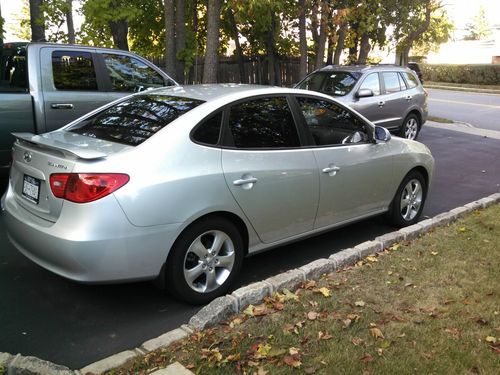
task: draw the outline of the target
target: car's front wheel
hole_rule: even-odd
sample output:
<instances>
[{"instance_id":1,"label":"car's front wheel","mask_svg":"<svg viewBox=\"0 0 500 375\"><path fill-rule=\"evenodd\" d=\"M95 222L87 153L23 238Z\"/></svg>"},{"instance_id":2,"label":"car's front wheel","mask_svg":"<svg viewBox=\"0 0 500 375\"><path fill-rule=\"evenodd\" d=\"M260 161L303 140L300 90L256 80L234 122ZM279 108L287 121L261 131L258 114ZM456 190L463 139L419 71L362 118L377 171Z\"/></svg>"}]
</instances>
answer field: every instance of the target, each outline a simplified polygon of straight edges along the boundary
<instances>
[{"instance_id":1,"label":"car's front wheel","mask_svg":"<svg viewBox=\"0 0 500 375\"><path fill-rule=\"evenodd\" d=\"M418 134L420 130L420 122L418 117L414 114L409 114L405 119L401 128L400 131L399 135L404 138L412 140L416 140L418 136Z\"/></svg>"},{"instance_id":2,"label":"car's front wheel","mask_svg":"<svg viewBox=\"0 0 500 375\"><path fill-rule=\"evenodd\" d=\"M392 202L388 215L390 222L397 227L403 227L415 224L419 220L425 203L427 188L425 179L421 173L417 171L412 171L402 181Z\"/></svg>"},{"instance_id":3,"label":"car's front wheel","mask_svg":"<svg viewBox=\"0 0 500 375\"><path fill-rule=\"evenodd\" d=\"M229 221L220 217L209 217L196 222L185 230L175 242L168 257L165 269L165 285L172 295L177 298L193 304L204 304L226 293L241 268L244 253L243 249L244 245L242 238L237 228Z\"/></svg>"}]
</instances>

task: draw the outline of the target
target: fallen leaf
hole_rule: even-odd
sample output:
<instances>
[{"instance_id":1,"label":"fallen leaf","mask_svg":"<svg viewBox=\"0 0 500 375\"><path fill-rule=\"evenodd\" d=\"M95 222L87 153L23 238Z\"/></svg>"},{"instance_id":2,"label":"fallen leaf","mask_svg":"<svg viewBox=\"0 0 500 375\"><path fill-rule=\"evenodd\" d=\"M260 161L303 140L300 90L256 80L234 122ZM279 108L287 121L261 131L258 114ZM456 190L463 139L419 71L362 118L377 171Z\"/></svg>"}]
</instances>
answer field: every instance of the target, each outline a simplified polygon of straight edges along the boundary
<instances>
[{"instance_id":1,"label":"fallen leaf","mask_svg":"<svg viewBox=\"0 0 500 375\"><path fill-rule=\"evenodd\" d=\"M466 232L467 228L466 230L466 227L460 227L458 230L458 231L464 233L462 232Z\"/></svg>"},{"instance_id":2,"label":"fallen leaf","mask_svg":"<svg viewBox=\"0 0 500 375\"><path fill-rule=\"evenodd\" d=\"M488 324L488 323L485 319L481 318L478 318L476 321L477 324L483 325L483 326Z\"/></svg>"},{"instance_id":3,"label":"fallen leaf","mask_svg":"<svg viewBox=\"0 0 500 375\"><path fill-rule=\"evenodd\" d=\"M359 321L360 317L359 315L355 314L348 314L347 317L349 319L354 322L355 322Z\"/></svg>"},{"instance_id":4,"label":"fallen leaf","mask_svg":"<svg viewBox=\"0 0 500 375\"><path fill-rule=\"evenodd\" d=\"M289 353L291 356L299 354L300 350L300 349L294 347L290 347L292 348L289 348Z\"/></svg>"},{"instance_id":5,"label":"fallen leaf","mask_svg":"<svg viewBox=\"0 0 500 375\"><path fill-rule=\"evenodd\" d=\"M486 342L491 343L496 343L496 341L497 341L495 337L491 336L487 336L485 339Z\"/></svg>"},{"instance_id":6,"label":"fallen leaf","mask_svg":"<svg viewBox=\"0 0 500 375\"><path fill-rule=\"evenodd\" d=\"M288 365L294 368L299 368L301 365L302 364L300 360L295 357L297 356L286 356L283 358L283 362Z\"/></svg>"},{"instance_id":7,"label":"fallen leaf","mask_svg":"<svg viewBox=\"0 0 500 375\"><path fill-rule=\"evenodd\" d=\"M256 353L261 357L267 357L271 349L271 345L267 344L259 344Z\"/></svg>"},{"instance_id":8,"label":"fallen leaf","mask_svg":"<svg viewBox=\"0 0 500 375\"><path fill-rule=\"evenodd\" d=\"M401 245L402 244L397 243L395 244L389 248L390 250L394 251L400 249Z\"/></svg>"},{"instance_id":9,"label":"fallen leaf","mask_svg":"<svg viewBox=\"0 0 500 375\"><path fill-rule=\"evenodd\" d=\"M332 339L333 336L327 332L318 331L318 340L328 340Z\"/></svg>"},{"instance_id":10,"label":"fallen leaf","mask_svg":"<svg viewBox=\"0 0 500 375\"><path fill-rule=\"evenodd\" d=\"M380 348L385 349L389 348L391 346L391 342L387 340L383 340L381 344L380 343Z\"/></svg>"},{"instance_id":11,"label":"fallen leaf","mask_svg":"<svg viewBox=\"0 0 500 375\"><path fill-rule=\"evenodd\" d=\"M321 293L325 298L331 296L330 291L328 288L324 287L317 289L317 292Z\"/></svg>"},{"instance_id":12,"label":"fallen leaf","mask_svg":"<svg viewBox=\"0 0 500 375\"><path fill-rule=\"evenodd\" d=\"M365 305L365 302L361 300L360 301L356 301L355 304L355 306L362 307L366 306Z\"/></svg>"},{"instance_id":13,"label":"fallen leaf","mask_svg":"<svg viewBox=\"0 0 500 375\"><path fill-rule=\"evenodd\" d=\"M346 320L342 320L343 324L344 324L344 328L348 328L351 325L352 321L351 319L344 319Z\"/></svg>"},{"instance_id":14,"label":"fallen leaf","mask_svg":"<svg viewBox=\"0 0 500 375\"><path fill-rule=\"evenodd\" d=\"M379 356L383 356L383 349L382 348L378 348L377 351L377 353Z\"/></svg>"},{"instance_id":15,"label":"fallen leaf","mask_svg":"<svg viewBox=\"0 0 500 375\"><path fill-rule=\"evenodd\" d=\"M316 285L316 281L314 280L308 280L302 283L302 288L305 289L313 289Z\"/></svg>"},{"instance_id":16,"label":"fallen leaf","mask_svg":"<svg viewBox=\"0 0 500 375\"><path fill-rule=\"evenodd\" d=\"M232 320L229 325L232 329L233 328L241 324L242 323L242 319L238 318L236 318Z\"/></svg>"},{"instance_id":17,"label":"fallen leaf","mask_svg":"<svg viewBox=\"0 0 500 375\"><path fill-rule=\"evenodd\" d=\"M313 307L318 307L319 303L318 305L318 302L311 300L307 302Z\"/></svg>"},{"instance_id":18,"label":"fallen leaf","mask_svg":"<svg viewBox=\"0 0 500 375\"><path fill-rule=\"evenodd\" d=\"M260 363L259 362L255 362L255 361L250 360L247 362L248 366L252 367L256 367L260 365Z\"/></svg>"},{"instance_id":19,"label":"fallen leaf","mask_svg":"<svg viewBox=\"0 0 500 375\"><path fill-rule=\"evenodd\" d=\"M186 365L185 368L188 369L194 369L195 367L195 365L191 363L191 364Z\"/></svg>"},{"instance_id":20,"label":"fallen leaf","mask_svg":"<svg viewBox=\"0 0 500 375\"><path fill-rule=\"evenodd\" d=\"M264 316L269 314L270 312L266 305L264 304L260 304L262 305L255 306L253 309L253 315L256 316Z\"/></svg>"},{"instance_id":21,"label":"fallen leaf","mask_svg":"<svg viewBox=\"0 0 500 375\"><path fill-rule=\"evenodd\" d=\"M360 338L353 338L351 341L353 345L358 346L362 345L365 342Z\"/></svg>"},{"instance_id":22,"label":"fallen leaf","mask_svg":"<svg viewBox=\"0 0 500 375\"><path fill-rule=\"evenodd\" d=\"M292 300L294 301L298 301L299 299L298 295L289 291L289 290L285 288L282 292L283 292L283 297L284 301L288 301Z\"/></svg>"},{"instance_id":23,"label":"fallen leaf","mask_svg":"<svg viewBox=\"0 0 500 375\"><path fill-rule=\"evenodd\" d=\"M245 315L251 316L254 316L254 306L251 304L247 306L243 312Z\"/></svg>"},{"instance_id":24,"label":"fallen leaf","mask_svg":"<svg viewBox=\"0 0 500 375\"><path fill-rule=\"evenodd\" d=\"M284 304L280 302L274 302L273 304L273 308L278 311L282 311L284 308Z\"/></svg>"},{"instance_id":25,"label":"fallen leaf","mask_svg":"<svg viewBox=\"0 0 500 375\"><path fill-rule=\"evenodd\" d=\"M408 287L415 285L412 283L407 283L403 286Z\"/></svg>"},{"instance_id":26,"label":"fallen leaf","mask_svg":"<svg viewBox=\"0 0 500 375\"><path fill-rule=\"evenodd\" d=\"M313 311L309 311L307 314L307 318L310 320L316 320L319 314L317 312Z\"/></svg>"},{"instance_id":27,"label":"fallen leaf","mask_svg":"<svg viewBox=\"0 0 500 375\"><path fill-rule=\"evenodd\" d=\"M375 256L369 255L371 256L367 256L365 259L370 262L378 262L378 260Z\"/></svg>"},{"instance_id":28,"label":"fallen leaf","mask_svg":"<svg viewBox=\"0 0 500 375\"><path fill-rule=\"evenodd\" d=\"M360 358L360 362L361 361L365 363L373 362L374 360L374 359L370 354L366 353L363 357Z\"/></svg>"},{"instance_id":29,"label":"fallen leaf","mask_svg":"<svg viewBox=\"0 0 500 375\"><path fill-rule=\"evenodd\" d=\"M380 329L376 327L369 328L371 336L377 339L380 338L384 339L384 336Z\"/></svg>"},{"instance_id":30,"label":"fallen leaf","mask_svg":"<svg viewBox=\"0 0 500 375\"><path fill-rule=\"evenodd\" d=\"M435 256L439 254L438 252L433 251L432 250L431 255Z\"/></svg>"}]
</instances>

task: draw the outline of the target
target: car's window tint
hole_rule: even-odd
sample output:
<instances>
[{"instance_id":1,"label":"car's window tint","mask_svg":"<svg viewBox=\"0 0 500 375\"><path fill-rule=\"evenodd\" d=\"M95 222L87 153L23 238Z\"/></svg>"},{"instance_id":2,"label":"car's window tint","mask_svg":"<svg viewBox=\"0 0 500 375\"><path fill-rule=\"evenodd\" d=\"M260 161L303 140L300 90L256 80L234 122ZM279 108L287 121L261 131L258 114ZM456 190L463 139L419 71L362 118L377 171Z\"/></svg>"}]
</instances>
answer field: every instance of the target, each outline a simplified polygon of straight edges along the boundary
<instances>
[{"instance_id":1,"label":"car's window tint","mask_svg":"<svg viewBox=\"0 0 500 375\"><path fill-rule=\"evenodd\" d=\"M380 95L380 86L379 77L378 73L371 73L364 79L360 87L360 89L368 89L372 90L373 93L376 97L376 95Z\"/></svg>"},{"instance_id":2,"label":"car's window tint","mask_svg":"<svg viewBox=\"0 0 500 375\"><path fill-rule=\"evenodd\" d=\"M316 144L321 146L326 145L335 145L351 143L361 143L369 141L368 130L368 126L350 112L336 104L325 100L303 97L297 98L302 113L306 121L309 130Z\"/></svg>"},{"instance_id":3,"label":"car's window tint","mask_svg":"<svg viewBox=\"0 0 500 375\"><path fill-rule=\"evenodd\" d=\"M97 84L95 71L91 53L78 51L54 51L52 54L52 64L54 84L55 88L59 90L93 91L97 90Z\"/></svg>"},{"instance_id":4,"label":"car's window tint","mask_svg":"<svg viewBox=\"0 0 500 375\"><path fill-rule=\"evenodd\" d=\"M399 76L397 72L383 72L382 75L384 81L385 89L386 93L393 93L401 91L400 81L399 80Z\"/></svg>"},{"instance_id":5,"label":"car's window tint","mask_svg":"<svg viewBox=\"0 0 500 375\"><path fill-rule=\"evenodd\" d=\"M229 126L235 146L238 148L270 148L299 147L300 143L293 117L285 97L272 97L270 98L260 98L238 103L232 106L230 111Z\"/></svg>"},{"instance_id":6,"label":"car's window tint","mask_svg":"<svg viewBox=\"0 0 500 375\"><path fill-rule=\"evenodd\" d=\"M141 95L131 97L108 108L72 126L67 130L80 134L91 137L135 146L143 142L180 116L203 103L203 101L194 99L163 95Z\"/></svg>"},{"instance_id":7,"label":"car's window tint","mask_svg":"<svg viewBox=\"0 0 500 375\"><path fill-rule=\"evenodd\" d=\"M198 142L211 145L215 145L218 143L220 134L222 117L222 112L219 111L218 113L212 115L206 119L201 122L196 128L193 134L193 139Z\"/></svg>"},{"instance_id":8,"label":"car's window tint","mask_svg":"<svg viewBox=\"0 0 500 375\"><path fill-rule=\"evenodd\" d=\"M405 72L406 82L407 80L408 86L409 88L413 88L418 86L418 81L416 77L412 74L407 72Z\"/></svg>"},{"instance_id":9,"label":"car's window tint","mask_svg":"<svg viewBox=\"0 0 500 375\"><path fill-rule=\"evenodd\" d=\"M112 85L112 91L129 92L139 92L148 88L165 86L165 83L162 76L152 68L139 60L130 56L115 54L102 54Z\"/></svg>"},{"instance_id":10,"label":"car's window tint","mask_svg":"<svg viewBox=\"0 0 500 375\"><path fill-rule=\"evenodd\" d=\"M322 88L323 83L326 77L326 75L322 73L316 73L310 75L303 80L298 86L298 88L307 90L316 91L320 91Z\"/></svg>"},{"instance_id":11,"label":"car's window tint","mask_svg":"<svg viewBox=\"0 0 500 375\"><path fill-rule=\"evenodd\" d=\"M357 78L351 74L344 72L334 72L328 74L323 87L323 92L335 96L343 96L349 93L353 88L357 82Z\"/></svg>"},{"instance_id":12,"label":"car's window tint","mask_svg":"<svg viewBox=\"0 0 500 375\"><path fill-rule=\"evenodd\" d=\"M6 43L0 50L0 92L26 92L28 88L26 61L26 49L24 45L20 46L15 44Z\"/></svg>"}]
</instances>

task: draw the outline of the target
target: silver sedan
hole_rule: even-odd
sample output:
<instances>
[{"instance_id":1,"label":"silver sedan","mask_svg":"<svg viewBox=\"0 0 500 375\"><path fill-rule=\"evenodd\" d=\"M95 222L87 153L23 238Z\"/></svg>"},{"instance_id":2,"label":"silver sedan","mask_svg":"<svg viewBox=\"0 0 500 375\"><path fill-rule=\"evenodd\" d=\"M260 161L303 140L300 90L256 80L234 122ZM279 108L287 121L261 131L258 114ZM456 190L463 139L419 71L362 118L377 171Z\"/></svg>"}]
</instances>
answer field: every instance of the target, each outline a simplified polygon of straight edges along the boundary
<instances>
[{"instance_id":1,"label":"silver sedan","mask_svg":"<svg viewBox=\"0 0 500 375\"><path fill-rule=\"evenodd\" d=\"M225 293L239 273L244 256L369 217L384 214L396 226L412 225L420 217L431 180L434 161L427 147L415 141L391 137L386 129L375 126L362 116L326 95L305 90L222 84L157 89L127 97L90 113L59 130L40 135L16 134L9 186L1 201L10 240L23 254L46 269L70 279L87 283L102 283L154 279L162 281L174 296L192 303L203 303Z\"/></svg>"}]
</instances>

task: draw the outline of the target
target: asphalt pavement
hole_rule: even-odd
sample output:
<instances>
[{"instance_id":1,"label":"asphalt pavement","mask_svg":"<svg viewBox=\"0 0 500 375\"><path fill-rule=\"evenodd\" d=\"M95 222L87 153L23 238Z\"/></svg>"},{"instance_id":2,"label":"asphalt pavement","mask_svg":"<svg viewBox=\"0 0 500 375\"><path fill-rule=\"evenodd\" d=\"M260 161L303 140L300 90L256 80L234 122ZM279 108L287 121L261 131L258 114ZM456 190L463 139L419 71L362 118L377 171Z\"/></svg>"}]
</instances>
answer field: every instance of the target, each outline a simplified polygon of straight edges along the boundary
<instances>
[{"instance_id":1,"label":"asphalt pavement","mask_svg":"<svg viewBox=\"0 0 500 375\"><path fill-rule=\"evenodd\" d=\"M500 131L500 95L496 94L474 93L445 90L433 89L427 88L429 95L428 99L429 115L467 123L479 128Z\"/></svg>"},{"instance_id":2,"label":"asphalt pavement","mask_svg":"<svg viewBox=\"0 0 500 375\"><path fill-rule=\"evenodd\" d=\"M31 355L76 369L118 352L139 346L143 342L186 323L199 308L175 301L149 283L91 286L77 284L57 276L37 266L17 252L8 242L2 217L0 217L0 321L2 325L0 337L0 352L20 353L24 355ZM424 127L419 139L430 148L436 160L434 182L424 210L424 216L432 216L472 201L500 191L500 140L431 127ZM275 249L246 259L238 287L305 264L311 261L393 230L380 217L352 225L309 239Z\"/></svg>"}]
</instances>

